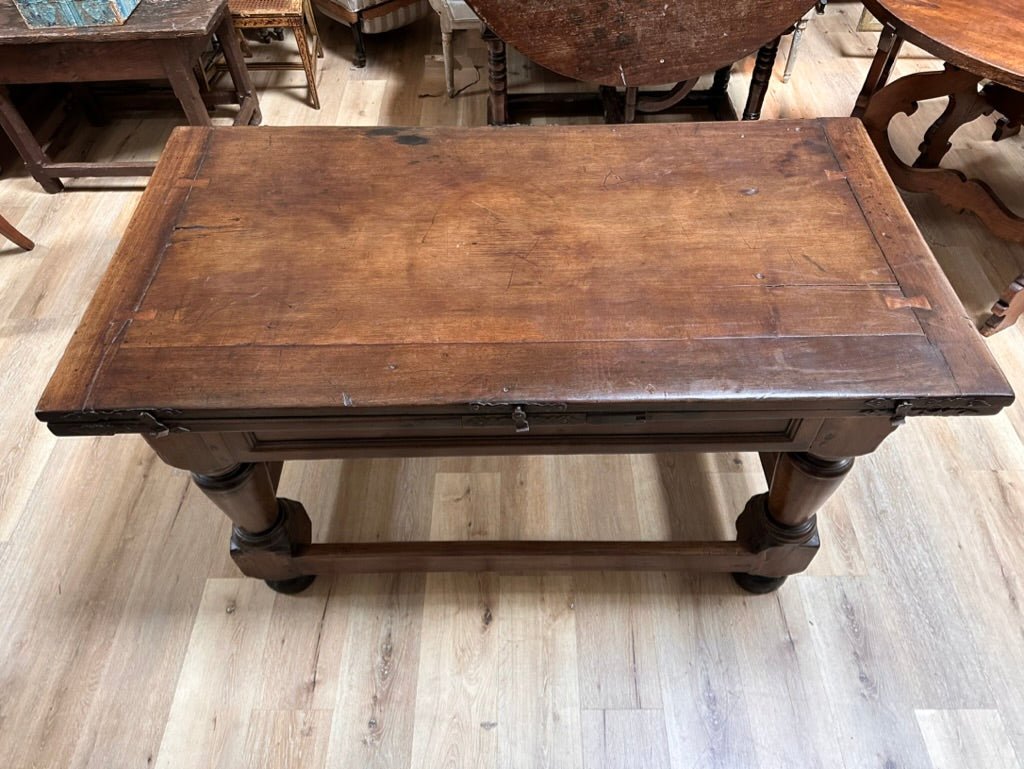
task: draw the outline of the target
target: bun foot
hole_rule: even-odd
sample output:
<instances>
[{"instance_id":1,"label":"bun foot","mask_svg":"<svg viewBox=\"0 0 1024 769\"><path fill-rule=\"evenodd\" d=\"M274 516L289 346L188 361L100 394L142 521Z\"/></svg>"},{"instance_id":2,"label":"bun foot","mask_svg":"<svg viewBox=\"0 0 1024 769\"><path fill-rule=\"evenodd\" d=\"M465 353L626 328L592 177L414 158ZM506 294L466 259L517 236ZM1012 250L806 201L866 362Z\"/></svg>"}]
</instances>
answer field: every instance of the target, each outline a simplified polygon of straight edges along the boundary
<instances>
[{"instance_id":1,"label":"bun foot","mask_svg":"<svg viewBox=\"0 0 1024 769\"><path fill-rule=\"evenodd\" d=\"M776 591L786 581L787 577L769 577L739 572L733 572L732 575L736 583L744 590L753 594L766 594Z\"/></svg>"},{"instance_id":2,"label":"bun foot","mask_svg":"<svg viewBox=\"0 0 1024 769\"><path fill-rule=\"evenodd\" d=\"M316 575L305 575L303 576L281 580L265 580L265 582L270 588L279 593L291 595L297 594L305 590L314 582Z\"/></svg>"}]
</instances>

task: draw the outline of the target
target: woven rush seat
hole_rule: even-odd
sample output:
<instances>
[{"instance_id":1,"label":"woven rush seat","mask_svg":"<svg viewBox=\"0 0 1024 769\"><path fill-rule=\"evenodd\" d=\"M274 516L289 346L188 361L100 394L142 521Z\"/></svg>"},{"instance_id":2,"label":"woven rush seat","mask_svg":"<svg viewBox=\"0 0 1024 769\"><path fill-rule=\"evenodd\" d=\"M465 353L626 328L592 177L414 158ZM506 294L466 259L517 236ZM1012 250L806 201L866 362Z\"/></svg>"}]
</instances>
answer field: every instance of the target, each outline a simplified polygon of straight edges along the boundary
<instances>
[{"instance_id":1,"label":"woven rush seat","mask_svg":"<svg viewBox=\"0 0 1024 769\"><path fill-rule=\"evenodd\" d=\"M304 0L229 0L229 9L233 16L237 18L289 15L301 15L303 11Z\"/></svg>"}]
</instances>

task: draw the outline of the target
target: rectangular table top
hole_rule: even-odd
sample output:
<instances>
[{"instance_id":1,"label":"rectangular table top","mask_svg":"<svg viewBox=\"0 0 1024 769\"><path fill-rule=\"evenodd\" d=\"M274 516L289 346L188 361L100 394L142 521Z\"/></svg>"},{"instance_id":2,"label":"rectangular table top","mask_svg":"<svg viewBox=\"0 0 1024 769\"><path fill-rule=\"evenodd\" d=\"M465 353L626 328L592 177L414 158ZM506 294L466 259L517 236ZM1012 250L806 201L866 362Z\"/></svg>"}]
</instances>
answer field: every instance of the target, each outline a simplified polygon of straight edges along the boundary
<instances>
[{"instance_id":1,"label":"rectangular table top","mask_svg":"<svg viewBox=\"0 0 1024 769\"><path fill-rule=\"evenodd\" d=\"M0 45L8 44L25 45L32 44L124 41L146 39L200 37L209 35L228 0L143 0L123 25L111 25L84 27L30 28L25 22L12 0L0 0Z\"/></svg>"},{"instance_id":2,"label":"rectangular table top","mask_svg":"<svg viewBox=\"0 0 1024 769\"><path fill-rule=\"evenodd\" d=\"M180 128L173 135L113 261L38 408L55 431L63 425L105 421L112 430L139 431L153 414L171 414L181 424L213 417L455 412L513 404L781 411L799 407L839 413L992 413L1011 401L1012 392L957 300L885 172L858 120L499 128Z\"/></svg>"}]
</instances>

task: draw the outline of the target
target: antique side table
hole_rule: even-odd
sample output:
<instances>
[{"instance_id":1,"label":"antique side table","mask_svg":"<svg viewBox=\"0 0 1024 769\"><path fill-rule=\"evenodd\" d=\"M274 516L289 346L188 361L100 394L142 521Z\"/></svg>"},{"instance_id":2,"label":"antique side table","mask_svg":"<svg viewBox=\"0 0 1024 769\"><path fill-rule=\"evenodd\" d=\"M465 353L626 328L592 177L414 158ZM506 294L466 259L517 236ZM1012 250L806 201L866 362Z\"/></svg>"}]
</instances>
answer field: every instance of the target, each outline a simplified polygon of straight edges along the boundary
<instances>
[{"instance_id":1,"label":"antique side table","mask_svg":"<svg viewBox=\"0 0 1024 769\"><path fill-rule=\"evenodd\" d=\"M993 138L996 142L1019 134L1024 116L1024 14L1019 4L1000 0L940 0L925 3L918 0L865 0L865 7L884 25L876 54L852 115L862 117L877 150L898 187L909 191L930 193L955 211L972 211L995 235L1024 245L1024 218L1009 209L985 182L968 178L957 170L938 168L951 146L950 139L961 126L996 111L1000 116ZM926 132L912 167L901 160L892 148L887 127L898 113L912 114L920 101L948 97L948 107ZM996 303L981 332L987 335L1013 324L1024 311L1024 273L1015 280ZM891 71L905 40L946 61L944 70L911 74L888 84Z\"/></svg>"},{"instance_id":2,"label":"antique side table","mask_svg":"<svg viewBox=\"0 0 1024 769\"><path fill-rule=\"evenodd\" d=\"M261 117L256 94L244 63L225 0L144 0L123 26L35 29L26 26L11 0L0 0L0 124L19 152L31 174L47 192L56 193L63 188L60 177L97 176L131 176L152 174L154 162L110 162L104 163L54 162L44 151L8 96L6 85L60 82L87 82L168 79L190 125L207 126L212 123L192 69L214 33L222 48L234 84L231 98L240 104L234 124L259 124Z\"/></svg>"},{"instance_id":3,"label":"antique side table","mask_svg":"<svg viewBox=\"0 0 1024 769\"><path fill-rule=\"evenodd\" d=\"M897 194L859 121L843 120L529 128L177 128L109 269L37 408L56 435L141 434L165 463L191 471L196 484L234 523L230 549L240 569L282 591L300 591L316 574L390 570L708 569L735 573L742 587L764 593L807 566L818 547L815 513L852 467L909 416L993 414L1012 401L1011 390L967 318ZM311 543L311 522L300 502L275 498L282 461L333 457L672 451L760 451L770 490L751 499L739 517L736 542L489 542ZM264 174L249 172L251 157L265 158Z\"/></svg>"}]
</instances>

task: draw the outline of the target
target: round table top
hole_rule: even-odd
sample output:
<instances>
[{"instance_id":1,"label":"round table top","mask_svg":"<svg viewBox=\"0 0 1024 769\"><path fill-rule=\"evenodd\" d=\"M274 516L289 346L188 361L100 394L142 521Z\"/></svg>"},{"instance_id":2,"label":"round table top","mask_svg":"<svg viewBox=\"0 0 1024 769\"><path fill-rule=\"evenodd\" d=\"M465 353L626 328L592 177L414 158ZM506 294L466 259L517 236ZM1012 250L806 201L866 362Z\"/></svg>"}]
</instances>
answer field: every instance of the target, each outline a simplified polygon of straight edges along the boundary
<instances>
[{"instance_id":1,"label":"round table top","mask_svg":"<svg viewBox=\"0 0 1024 769\"><path fill-rule=\"evenodd\" d=\"M1020 0L864 0L865 7L879 20L893 25L902 38L956 66L1018 90L1024 91L1024 14Z\"/></svg>"},{"instance_id":2,"label":"round table top","mask_svg":"<svg viewBox=\"0 0 1024 769\"><path fill-rule=\"evenodd\" d=\"M574 79L611 86L646 86L679 82L711 72L747 56L792 27L813 5L813 0L599 0L467 0L480 19L505 42L545 68Z\"/></svg>"}]
</instances>

